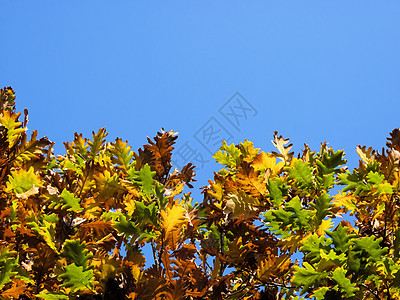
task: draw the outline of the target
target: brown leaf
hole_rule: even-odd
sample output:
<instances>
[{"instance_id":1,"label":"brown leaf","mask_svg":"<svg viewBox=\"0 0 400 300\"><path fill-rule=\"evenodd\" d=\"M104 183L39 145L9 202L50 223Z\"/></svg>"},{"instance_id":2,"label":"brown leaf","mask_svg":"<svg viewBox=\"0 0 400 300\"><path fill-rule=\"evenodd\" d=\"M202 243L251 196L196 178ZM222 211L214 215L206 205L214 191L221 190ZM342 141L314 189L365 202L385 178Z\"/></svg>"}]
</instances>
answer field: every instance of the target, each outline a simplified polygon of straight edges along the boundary
<instances>
[{"instance_id":1,"label":"brown leaf","mask_svg":"<svg viewBox=\"0 0 400 300\"><path fill-rule=\"evenodd\" d=\"M171 130L166 132L162 128L161 132L158 132L156 137L154 137L154 143L149 137L148 140L149 144L144 145L145 150L149 150L152 154L155 159L154 164L154 170L156 171L158 179L164 184L164 178L169 172L172 166L171 163L172 150L174 149L172 146L177 138L177 133Z\"/></svg>"},{"instance_id":2,"label":"brown leaf","mask_svg":"<svg viewBox=\"0 0 400 300\"><path fill-rule=\"evenodd\" d=\"M11 288L5 290L1 292L1 297L5 299L19 299L20 294L21 295L24 295L27 288L27 284L23 281L19 279L15 279L14 277L13 282Z\"/></svg>"},{"instance_id":3,"label":"brown leaf","mask_svg":"<svg viewBox=\"0 0 400 300\"><path fill-rule=\"evenodd\" d=\"M248 193L254 197L262 197L266 194L267 190L266 182L265 184L263 176L258 177L260 172L255 170L251 166L247 164L243 164L243 167L239 167L238 170L239 174L237 174L237 181L241 186L240 190L244 191Z\"/></svg>"},{"instance_id":4,"label":"brown leaf","mask_svg":"<svg viewBox=\"0 0 400 300\"><path fill-rule=\"evenodd\" d=\"M99 237L103 237L114 231L113 227L112 226L110 221L106 222L102 220L96 220L96 221L85 223L80 226L80 228L84 228L93 229L93 233L94 232L96 237L99 238Z\"/></svg>"},{"instance_id":5,"label":"brown leaf","mask_svg":"<svg viewBox=\"0 0 400 300\"><path fill-rule=\"evenodd\" d=\"M394 150L400 151L400 130L399 128L395 128L390 134L392 136L387 138L388 142L386 143L387 147L388 147L392 149L396 149Z\"/></svg>"}]
</instances>

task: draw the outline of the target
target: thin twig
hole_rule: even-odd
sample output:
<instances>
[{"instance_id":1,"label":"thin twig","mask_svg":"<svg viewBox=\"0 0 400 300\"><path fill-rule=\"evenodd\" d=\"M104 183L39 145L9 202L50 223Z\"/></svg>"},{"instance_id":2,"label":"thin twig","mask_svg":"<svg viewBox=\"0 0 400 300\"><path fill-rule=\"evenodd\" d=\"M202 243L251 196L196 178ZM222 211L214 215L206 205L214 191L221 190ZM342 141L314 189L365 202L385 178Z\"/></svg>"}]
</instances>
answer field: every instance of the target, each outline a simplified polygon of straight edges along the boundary
<instances>
[{"instance_id":1,"label":"thin twig","mask_svg":"<svg viewBox=\"0 0 400 300\"><path fill-rule=\"evenodd\" d=\"M382 300L379 296L378 294L377 294L366 285L365 284L361 284L362 288L363 287L373 294L377 299Z\"/></svg>"},{"instance_id":2,"label":"thin twig","mask_svg":"<svg viewBox=\"0 0 400 300\"><path fill-rule=\"evenodd\" d=\"M151 244L153 255L154 262L156 266L157 270L159 270L159 262L157 258L155 246L153 237L151 240Z\"/></svg>"}]
</instances>

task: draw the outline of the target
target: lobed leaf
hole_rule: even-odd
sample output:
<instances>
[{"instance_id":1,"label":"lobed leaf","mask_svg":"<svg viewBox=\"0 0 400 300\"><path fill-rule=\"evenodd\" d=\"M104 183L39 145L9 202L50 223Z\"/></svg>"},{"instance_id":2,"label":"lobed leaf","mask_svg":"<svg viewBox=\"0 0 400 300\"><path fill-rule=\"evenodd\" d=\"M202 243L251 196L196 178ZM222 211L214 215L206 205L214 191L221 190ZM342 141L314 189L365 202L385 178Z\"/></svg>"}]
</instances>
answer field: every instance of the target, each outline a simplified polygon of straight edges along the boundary
<instances>
[{"instance_id":1,"label":"lobed leaf","mask_svg":"<svg viewBox=\"0 0 400 300\"><path fill-rule=\"evenodd\" d=\"M79 291L88 290L92 290L93 280L93 270L87 270L85 271L83 266L78 266L74 263L64 267L64 272L58 277L64 281L60 286L70 288L72 293Z\"/></svg>"}]
</instances>

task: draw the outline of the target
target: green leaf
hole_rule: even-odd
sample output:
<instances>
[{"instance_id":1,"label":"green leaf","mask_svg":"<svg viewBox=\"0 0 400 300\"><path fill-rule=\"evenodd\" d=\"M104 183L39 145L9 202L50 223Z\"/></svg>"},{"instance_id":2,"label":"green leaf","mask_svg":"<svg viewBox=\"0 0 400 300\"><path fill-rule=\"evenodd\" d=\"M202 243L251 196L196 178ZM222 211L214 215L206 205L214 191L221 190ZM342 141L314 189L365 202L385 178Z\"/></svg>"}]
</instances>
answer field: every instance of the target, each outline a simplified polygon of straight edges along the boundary
<instances>
[{"instance_id":1,"label":"green leaf","mask_svg":"<svg viewBox=\"0 0 400 300\"><path fill-rule=\"evenodd\" d=\"M329 175L316 176L317 181L319 185L319 188L323 190L329 190L334 184L335 179L333 175L334 174L327 174Z\"/></svg>"},{"instance_id":2,"label":"green leaf","mask_svg":"<svg viewBox=\"0 0 400 300\"><path fill-rule=\"evenodd\" d=\"M31 227L32 231L36 232L39 236L43 238L47 245L57 253L58 253L58 250L56 246L54 241L55 239L55 232L56 226L58 222L58 218L56 214L52 213L54 214L48 215L46 215L39 220L37 221L28 222L27 224Z\"/></svg>"},{"instance_id":3,"label":"green leaf","mask_svg":"<svg viewBox=\"0 0 400 300\"><path fill-rule=\"evenodd\" d=\"M214 159L219 163L224 165L229 168L236 168L238 167L240 163L241 151L232 143L229 147L225 141L223 141L219 151L216 152L213 156Z\"/></svg>"},{"instance_id":4,"label":"green leaf","mask_svg":"<svg viewBox=\"0 0 400 300\"><path fill-rule=\"evenodd\" d=\"M157 225L157 209L155 201L147 206L142 202L140 201L135 201L135 210L132 216L137 218L140 223L145 224L152 224Z\"/></svg>"},{"instance_id":5,"label":"green leaf","mask_svg":"<svg viewBox=\"0 0 400 300\"><path fill-rule=\"evenodd\" d=\"M73 293L76 291L91 289L93 282L93 270L88 270L84 271L84 266L78 266L74 263L64 267L65 272L58 277L64 281L60 286L65 287L69 287Z\"/></svg>"},{"instance_id":6,"label":"green leaf","mask_svg":"<svg viewBox=\"0 0 400 300\"><path fill-rule=\"evenodd\" d=\"M296 196L286 204L286 210L289 212L293 212L293 215L291 216L291 220L302 229L310 229L311 227L310 221L314 212L303 209L300 199L298 196Z\"/></svg>"},{"instance_id":7,"label":"green leaf","mask_svg":"<svg viewBox=\"0 0 400 300\"><path fill-rule=\"evenodd\" d=\"M268 181L268 185L267 187L269 191L269 196L271 201L274 205L275 207L279 208L279 207L283 200L283 196L287 194L288 189L284 182L281 178L277 178L273 180L269 179Z\"/></svg>"},{"instance_id":8,"label":"green leaf","mask_svg":"<svg viewBox=\"0 0 400 300\"><path fill-rule=\"evenodd\" d=\"M326 233L332 240L333 245L335 246L336 250L342 252L340 253L345 253L349 248L351 244L350 245L349 241L358 236L355 234L348 234L347 232L348 228L347 227L343 227L341 223L336 227L337 228L333 231L326 231Z\"/></svg>"},{"instance_id":9,"label":"green leaf","mask_svg":"<svg viewBox=\"0 0 400 300\"><path fill-rule=\"evenodd\" d=\"M333 249L330 249L329 253L321 249L320 252L321 259L316 269L319 271L323 271L326 270L328 271L338 266L342 266L347 260L347 257L345 253L341 253L339 256Z\"/></svg>"},{"instance_id":10,"label":"green leaf","mask_svg":"<svg viewBox=\"0 0 400 300\"><path fill-rule=\"evenodd\" d=\"M316 209L315 220L315 228L317 229L321 223L324 218L330 214L330 213L329 209L334 205L330 203L333 198L328 195L329 194L324 193L316 199L314 203L310 204Z\"/></svg>"},{"instance_id":11,"label":"green leaf","mask_svg":"<svg viewBox=\"0 0 400 300\"><path fill-rule=\"evenodd\" d=\"M78 174L83 176L83 161L82 159L78 159L77 162L73 162L67 159L60 162L60 164L61 168L65 170L71 170L77 173Z\"/></svg>"},{"instance_id":12,"label":"green leaf","mask_svg":"<svg viewBox=\"0 0 400 300\"><path fill-rule=\"evenodd\" d=\"M374 194L375 195L379 195L385 193L391 194L393 193L393 189L391 185L388 183L383 183L384 179L384 175L382 173L381 176L378 172L374 172L372 171L368 173L367 178L369 183L373 184L373 188L377 190L376 191Z\"/></svg>"},{"instance_id":13,"label":"green leaf","mask_svg":"<svg viewBox=\"0 0 400 300\"><path fill-rule=\"evenodd\" d=\"M341 268L337 268L333 271L332 276L332 280L334 280L338 285L341 293L342 292L347 297L351 297L355 295L354 293L359 289L353 285L350 280L346 276L346 271Z\"/></svg>"},{"instance_id":14,"label":"green leaf","mask_svg":"<svg viewBox=\"0 0 400 300\"><path fill-rule=\"evenodd\" d=\"M85 248L87 243L83 242L82 243L78 240L66 240L64 243L62 252L60 254L61 257L64 257L73 262L77 266L81 266L85 269L84 270L88 269L88 260L94 256L90 253L88 254L89 250ZM91 267L90 265L89 268Z\"/></svg>"},{"instance_id":15,"label":"green leaf","mask_svg":"<svg viewBox=\"0 0 400 300\"><path fill-rule=\"evenodd\" d=\"M103 213L102 217L103 221L104 219L107 223L111 218L113 227L117 230L119 234L124 235L128 237L134 237L138 235L139 234L139 230L136 222L131 221L127 219L125 215L119 212L108 211L108 212ZM135 212L137 208L137 203L135 206Z\"/></svg>"},{"instance_id":16,"label":"green leaf","mask_svg":"<svg viewBox=\"0 0 400 300\"><path fill-rule=\"evenodd\" d=\"M328 287L322 287L314 291L313 296L314 297L318 300L322 300L326 298L325 297L326 292L330 290L330 288Z\"/></svg>"},{"instance_id":17,"label":"green leaf","mask_svg":"<svg viewBox=\"0 0 400 300\"><path fill-rule=\"evenodd\" d=\"M122 142L122 140L118 138L117 138L113 144L112 143L113 148L111 151L114 156L113 159L114 162L122 166L125 170L129 170L130 169L132 165L131 161L134 154L134 153L135 152L131 151L131 146L128 146L127 143Z\"/></svg>"},{"instance_id":18,"label":"green leaf","mask_svg":"<svg viewBox=\"0 0 400 300\"><path fill-rule=\"evenodd\" d=\"M42 291L40 294L34 295L37 297L47 300L67 300L71 298L69 296L65 294L60 292L61 293L55 292L49 292L48 290L44 290L46 291Z\"/></svg>"},{"instance_id":19,"label":"green leaf","mask_svg":"<svg viewBox=\"0 0 400 300\"><path fill-rule=\"evenodd\" d=\"M113 226L119 233L124 235L128 237L133 237L138 236L138 229L135 223L136 222L128 221L125 215L120 214L119 219L118 221L114 222L113 221Z\"/></svg>"},{"instance_id":20,"label":"green leaf","mask_svg":"<svg viewBox=\"0 0 400 300\"><path fill-rule=\"evenodd\" d=\"M358 273L360 270L362 266L362 262L358 254L360 253L350 250L348 253L348 255L347 264L350 271L354 273Z\"/></svg>"},{"instance_id":21,"label":"green leaf","mask_svg":"<svg viewBox=\"0 0 400 300\"><path fill-rule=\"evenodd\" d=\"M156 198L157 198L160 209L165 209L165 207L168 203L168 199L165 195L165 189L163 185L157 181L156 180L154 187L154 191Z\"/></svg>"},{"instance_id":22,"label":"green leaf","mask_svg":"<svg viewBox=\"0 0 400 300\"><path fill-rule=\"evenodd\" d=\"M296 196L283 207L276 210L271 210L267 211L264 215L264 220L271 231L278 235L282 235L284 237L288 237L293 231L306 229L307 230L311 229L312 224L311 219L312 221L313 212L308 210L303 209L299 197Z\"/></svg>"},{"instance_id":23,"label":"green leaf","mask_svg":"<svg viewBox=\"0 0 400 300\"><path fill-rule=\"evenodd\" d=\"M90 144L90 155L92 159L95 159L98 154L104 147L105 139L108 134L107 135L106 130L105 128L101 128L96 135L94 131L92 132L93 136L93 141L92 143L89 139L88 142L89 146Z\"/></svg>"},{"instance_id":24,"label":"green leaf","mask_svg":"<svg viewBox=\"0 0 400 300\"><path fill-rule=\"evenodd\" d=\"M321 281L328 277L328 273L324 271L325 272L319 272L314 269L309 263L305 262L304 262L302 268L298 267L297 266L294 275L292 279L292 283L298 287L302 286L301 296L302 295L313 285L318 286Z\"/></svg>"},{"instance_id":25,"label":"green leaf","mask_svg":"<svg viewBox=\"0 0 400 300\"><path fill-rule=\"evenodd\" d=\"M264 215L264 223L265 221L267 227L270 228L270 231L273 232L278 235L288 236L290 234L289 233L286 229L286 228L291 222L290 218L293 214L290 212L285 211L285 210L281 208L278 210L268 210Z\"/></svg>"},{"instance_id":26,"label":"green leaf","mask_svg":"<svg viewBox=\"0 0 400 300\"><path fill-rule=\"evenodd\" d=\"M157 239L158 235L159 236L156 232L152 231L145 230L140 232L140 236L138 240L140 242L144 241L148 242L148 241Z\"/></svg>"},{"instance_id":27,"label":"green leaf","mask_svg":"<svg viewBox=\"0 0 400 300\"><path fill-rule=\"evenodd\" d=\"M4 247L0 247L0 289L5 285L10 282L12 281L12 277L19 273L15 270L19 266L18 259L18 254L15 258L16 251L8 251L10 250Z\"/></svg>"},{"instance_id":28,"label":"green leaf","mask_svg":"<svg viewBox=\"0 0 400 300\"><path fill-rule=\"evenodd\" d=\"M61 205L61 209L69 211L80 212L84 209L79 204L81 200L80 198L75 198L73 193L72 193L68 191L64 188L62 192L59 197L55 196L50 199L54 201L49 205L49 208L59 208Z\"/></svg>"},{"instance_id":29,"label":"green leaf","mask_svg":"<svg viewBox=\"0 0 400 300\"><path fill-rule=\"evenodd\" d=\"M399 271L400 266L396 265L395 264L393 261L389 262L391 263L390 270L391 268L390 276L394 275L394 277L390 285L392 287L396 289L396 290L400 290L400 269Z\"/></svg>"},{"instance_id":30,"label":"green leaf","mask_svg":"<svg viewBox=\"0 0 400 300\"><path fill-rule=\"evenodd\" d=\"M156 172L152 172L150 166L146 163L139 171L135 171L133 168L128 171L131 180L140 186L143 192L148 198L149 199L151 199L153 194L153 188L155 184L155 180L152 178L155 176Z\"/></svg>"},{"instance_id":31,"label":"green leaf","mask_svg":"<svg viewBox=\"0 0 400 300\"><path fill-rule=\"evenodd\" d=\"M348 171L344 174L340 174L339 177L340 181L339 184L342 185L347 185L341 190L344 192L351 190L355 190L354 192L354 196L356 196L360 194L361 196L370 191L371 188L372 187L365 182L364 181L361 173L359 173L355 170L354 169L352 174Z\"/></svg>"},{"instance_id":32,"label":"green leaf","mask_svg":"<svg viewBox=\"0 0 400 300\"><path fill-rule=\"evenodd\" d=\"M384 179L384 175L383 174L381 175L377 172L371 172L373 171L369 172L367 176L368 180L370 183L378 185L382 183Z\"/></svg>"},{"instance_id":33,"label":"green leaf","mask_svg":"<svg viewBox=\"0 0 400 300\"><path fill-rule=\"evenodd\" d=\"M335 152L332 151L334 150L329 150L323 152L321 160L317 160L316 163L321 173L325 175L338 172L336 168L348 162L344 159L343 159L345 155L343 150L339 150Z\"/></svg>"},{"instance_id":34,"label":"green leaf","mask_svg":"<svg viewBox=\"0 0 400 300\"><path fill-rule=\"evenodd\" d=\"M355 239L351 241L355 246L355 251L360 250L367 254L367 260L370 260L377 261L381 260L382 256L387 253L388 248L382 248L380 245L381 240L382 242L382 238L377 239L376 240L374 236L369 236L371 237L363 237L359 239Z\"/></svg>"},{"instance_id":35,"label":"green leaf","mask_svg":"<svg viewBox=\"0 0 400 300\"><path fill-rule=\"evenodd\" d=\"M313 179L313 170L309 163L301 161L302 160L296 160L294 163L293 168L286 168L289 174L289 179L293 179L295 182L296 187L297 187L301 189L308 190L307 191L313 188L314 184Z\"/></svg>"},{"instance_id":36,"label":"green leaf","mask_svg":"<svg viewBox=\"0 0 400 300\"><path fill-rule=\"evenodd\" d=\"M306 260L312 263L316 263L320 261L321 257L321 249L322 249L328 252L330 248L329 249L330 241L324 236L318 236L317 234L313 234L309 236L304 240L303 241L303 246L299 250L305 253L306 253Z\"/></svg>"}]
</instances>

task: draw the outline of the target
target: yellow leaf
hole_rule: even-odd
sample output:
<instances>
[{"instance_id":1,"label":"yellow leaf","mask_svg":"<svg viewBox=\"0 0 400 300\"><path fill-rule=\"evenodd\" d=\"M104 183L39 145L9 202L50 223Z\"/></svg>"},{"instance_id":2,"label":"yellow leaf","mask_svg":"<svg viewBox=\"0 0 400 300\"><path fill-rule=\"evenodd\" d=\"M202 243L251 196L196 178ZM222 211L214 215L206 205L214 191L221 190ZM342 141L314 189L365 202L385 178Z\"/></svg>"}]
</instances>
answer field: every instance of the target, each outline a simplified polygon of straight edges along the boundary
<instances>
[{"instance_id":1,"label":"yellow leaf","mask_svg":"<svg viewBox=\"0 0 400 300\"><path fill-rule=\"evenodd\" d=\"M132 215L135 210L135 201L131 199L125 202L125 208L129 215Z\"/></svg>"},{"instance_id":2,"label":"yellow leaf","mask_svg":"<svg viewBox=\"0 0 400 300\"><path fill-rule=\"evenodd\" d=\"M137 282L138 282L141 276L141 270L139 266L135 265L133 265L131 270L133 277L136 281Z\"/></svg>"},{"instance_id":3,"label":"yellow leaf","mask_svg":"<svg viewBox=\"0 0 400 300\"><path fill-rule=\"evenodd\" d=\"M30 191L34 187L38 188L42 186L41 178L35 172L33 167L30 167L29 170L21 169L15 171L11 171L11 174L7 176L9 177L6 186L6 192L13 192L23 198L25 198L21 195L27 192L31 193L35 193L35 190Z\"/></svg>"},{"instance_id":4,"label":"yellow leaf","mask_svg":"<svg viewBox=\"0 0 400 300\"><path fill-rule=\"evenodd\" d=\"M243 166L238 168L239 173L235 176L237 176L237 182L241 185L240 189L247 192L252 195L252 196L257 197L261 195L264 196L268 190L264 181L265 180L264 176L259 176L259 172L254 170L254 168L246 166Z\"/></svg>"},{"instance_id":5,"label":"yellow leaf","mask_svg":"<svg viewBox=\"0 0 400 300\"><path fill-rule=\"evenodd\" d=\"M8 110L4 111L2 116L0 116L0 122L1 126L7 129L7 140L9 144L9 148L11 148L14 144L14 143L19 137L21 133L25 132L26 128L21 128L22 124L22 123L17 121L17 120L20 115L20 113L16 114L14 113L10 113Z\"/></svg>"},{"instance_id":6,"label":"yellow leaf","mask_svg":"<svg viewBox=\"0 0 400 300\"><path fill-rule=\"evenodd\" d=\"M394 180L392 184L394 186L392 187L399 188L400 184L400 171L395 171L394 174Z\"/></svg>"},{"instance_id":7,"label":"yellow leaf","mask_svg":"<svg viewBox=\"0 0 400 300\"><path fill-rule=\"evenodd\" d=\"M94 259L93 263L97 265L95 273L99 279L99 283L104 287L106 286L109 279L115 277L116 274L121 273L122 269L119 262L115 259L106 257L106 258L96 262Z\"/></svg>"},{"instance_id":8,"label":"yellow leaf","mask_svg":"<svg viewBox=\"0 0 400 300\"><path fill-rule=\"evenodd\" d=\"M181 183L180 183L176 186L175 187L170 195L168 195L169 197L173 199L176 196L180 194L183 190L185 183L183 182Z\"/></svg>"},{"instance_id":9,"label":"yellow leaf","mask_svg":"<svg viewBox=\"0 0 400 300\"><path fill-rule=\"evenodd\" d=\"M289 250L289 255L291 255L297 251L302 245L302 241L308 237L309 236L297 235L292 235L287 238L279 241L277 246L282 248L284 251Z\"/></svg>"},{"instance_id":10,"label":"yellow leaf","mask_svg":"<svg viewBox=\"0 0 400 300\"><path fill-rule=\"evenodd\" d=\"M259 152L260 149L258 148L254 148L254 144L251 141L245 140L245 142L240 142L240 149L242 153L243 157L243 161L250 162L256 157Z\"/></svg>"},{"instance_id":11,"label":"yellow leaf","mask_svg":"<svg viewBox=\"0 0 400 300\"><path fill-rule=\"evenodd\" d=\"M322 221L317 231L317 234L320 235L325 235L325 230L327 230L333 227L333 223L331 219L329 218L330 219L326 219L322 220Z\"/></svg>"},{"instance_id":12,"label":"yellow leaf","mask_svg":"<svg viewBox=\"0 0 400 300\"><path fill-rule=\"evenodd\" d=\"M211 190L208 191L209 194L213 197L220 202L221 202L223 198L224 192L223 186L221 182L216 182L214 183L210 181L211 185Z\"/></svg>"},{"instance_id":13,"label":"yellow leaf","mask_svg":"<svg viewBox=\"0 0 400 300\"><path fill-rule=\"evenodd\" d=\"M82 205L84 208L84 214L83 218L88 219L86 220L99 219L103 212L101 208L97 202L96 199L92 198L86 198L82 204Z\"/></svg>"},{"instance_id":14,"label":"yellow leaf","mask_svg":"<svg viewBox=\"0 0 400 300\"><path fill-rule=\"evenodd\" d=\"M271 173L275 175L279 173L280 171L284 166L284 162L280 161L277 165L276 162L276 157L269 153L268 154L263 151L257 155L257 156L253 162L252 165L255 170L265 171L270 168L271 172Z\"/></svg>"},{"instance_id":15,"label":"yellow leaf","mask_svg":"<svg viewBox=\"0 0 400 300\"><path fill-rule=\"evenodd\" d=\"M107 170L106 169L103 173L99 173L94 176L95 181L97 189L100 191L98 197L100 199L113 197L116 193L120 193L125 190L121 184L119 182L117 173L112 174Z\"/></svg>"},{"instance_id":16,"label":"yellow leaf","mask_svg":"<svg viewBox=\"0 0 400 300\"><path fill-rule=\"evenodd\" d=\"M187 220L185 217L186 210L181 205L177 203L170 208L168 206L165 210L161 210L160 214L161 218L161 223L167 242L171 242L172 246L176 244L176 240L179 236L177 234L181 232L182 226Z\"/></svg>"},{"instance_id":17,"label":"yellow leaf","mask_svg":"<svg viewBox=\"0 0 400 300\"><path fill-rule=\"evenodd\" d=\"M343 207L347 210L353 211L351 210L357 210L357 207L355 199L353 196L347 194L343 194L340 192L334 196L333 204L334 202L334 206L339 208Z\"/></svg>"},{"instance_id":18,"label":"yellow leaf","mask_svg":"<svg viewBox=\"0 0 400 300\"><path fill-rule=\"evenodd\" d=\"M282 255L277 258L273 257L269 257L266 259L260 262L259 268L257 270L257 277L263 281L267 281L271 279L271 278L275 278L280 276L284 274L289 270L291 262L290 257L286 255Z\"/></svg>"}]
</instances>

